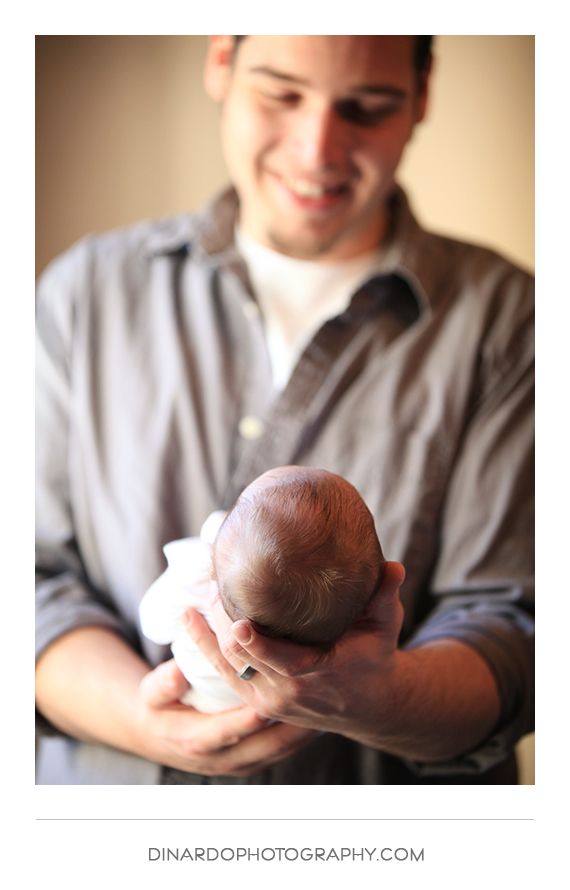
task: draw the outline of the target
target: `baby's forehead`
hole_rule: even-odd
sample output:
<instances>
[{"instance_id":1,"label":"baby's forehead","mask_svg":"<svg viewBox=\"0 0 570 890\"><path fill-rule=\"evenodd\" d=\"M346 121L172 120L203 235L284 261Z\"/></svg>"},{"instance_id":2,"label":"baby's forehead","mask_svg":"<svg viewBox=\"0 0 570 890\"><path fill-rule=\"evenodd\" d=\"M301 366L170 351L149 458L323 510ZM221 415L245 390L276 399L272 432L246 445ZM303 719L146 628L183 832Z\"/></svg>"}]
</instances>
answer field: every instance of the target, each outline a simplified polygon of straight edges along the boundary
<instances>
[{"instance_id":1,"label":"baby's forehead","mask_svg":"<svg viewBox=\"0 0 570 890\"><path fill-rule=\"evenodd\" d=\"M281 483L294 480L295 476L290 467L280 467L268 471L257 478L253 482L248 485L242 494L253 494L268 488L275 487L276 483Z\"/></svg>"},{"instance_id":2,"label":"baby's forehead","mask_svg":"<svg viewBox=\"0 0 570 890\"><path fill-rule=\"evenodd\" d=\"M319 499L326 499L330 509L336 510L355 509L363 503L358 491L345 479L329 471L307 467L291 465L278 467L265 472L246 487L239 499L243 506L259 503L258 498L265 499L266 495L279 502L289 503L291 497L295 500L310 491L313 509Z\"/></svg>"},{"instance_id":3,"label":"baby's forehead","mask_svg":"<svg viewBox=\"0 0 570 890\"><path fill-rule=\"evenodd\" d=\"M324 483L329 486L344 487L351 487L343 479L328 471L309 467L292 465L288 465L270 469L261 475L251 483L245 490L250 491L270 486L276 482L306 483L311 482L319 483Z\"/></svg>"},{"instance_id":4,"label":"baby's forehead","mask_svg":"<svg viewBox=\"0 0 570 890\"><path fill-rule=\"evenodd\" d=\"M289 466L285 466L274 468L264 473L251 483L248 487L250 489L270 484L274 481L288 478L293 479L297 477L299 472L298 468Z\"/></svg>"}]
</instances>

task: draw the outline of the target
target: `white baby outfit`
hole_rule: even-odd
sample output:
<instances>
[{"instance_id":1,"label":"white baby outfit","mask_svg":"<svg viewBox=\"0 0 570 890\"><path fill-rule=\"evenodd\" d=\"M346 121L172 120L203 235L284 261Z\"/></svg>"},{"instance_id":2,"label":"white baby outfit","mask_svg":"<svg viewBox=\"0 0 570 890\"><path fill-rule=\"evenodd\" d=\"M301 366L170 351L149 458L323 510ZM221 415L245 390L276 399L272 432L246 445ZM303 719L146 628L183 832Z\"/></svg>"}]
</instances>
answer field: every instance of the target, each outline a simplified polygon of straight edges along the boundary
<instances>
[{"instance_id":1,"label":"white baby outfit","mask_svg":"<svg viewBox=\"0 0 570 890\"><path fill-rule=\"evenodd\" d=\"M146 637L158 644L170 644L173 655L178 666L191 686L179 700L204 713L216 713L243 705L243 701L231 690L194 643L184 627L180 617L190 606L198 609L211 626L211 612L209 600L211 546L226 514L217 510L209 516L202 527L200 537L187 538L171 542L163 548L169 566L147 591L140 604L139 613L142 631Z\"/></svg>"}]
</instances>

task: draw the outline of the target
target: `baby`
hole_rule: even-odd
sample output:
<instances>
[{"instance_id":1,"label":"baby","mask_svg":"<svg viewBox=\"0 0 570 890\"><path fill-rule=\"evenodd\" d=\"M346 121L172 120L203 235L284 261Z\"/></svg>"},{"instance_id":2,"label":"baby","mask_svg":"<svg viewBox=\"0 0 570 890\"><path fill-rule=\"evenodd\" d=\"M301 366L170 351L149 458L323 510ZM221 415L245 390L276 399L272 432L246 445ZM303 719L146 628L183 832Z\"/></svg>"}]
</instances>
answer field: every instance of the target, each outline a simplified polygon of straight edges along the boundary
<instances>
[{"instance_id":1,"label":"baby","mask_svg":"<svg viewBox=\"0 0 570 890\"><path fill-rule=\"evenodd\" d=\"M289 465L266 472L245 489L228 515L218 512L210 516L202 528L201 537L173 542L164 548L169 567L145 595L139 607L143 634L158 643L171 643L176 662L192 686L181 700L208 714L242 705L242 701L223 681L186 633L180 617L189 606L197 607L212 625L208 593L211 580L216 580L224 609L232 621L248 617L261 633L330 651L351 624L358 618L380 586L385 562L375 530L373 517L355 488L342 478L327 471Z\"/></svg>"}]
</instances>

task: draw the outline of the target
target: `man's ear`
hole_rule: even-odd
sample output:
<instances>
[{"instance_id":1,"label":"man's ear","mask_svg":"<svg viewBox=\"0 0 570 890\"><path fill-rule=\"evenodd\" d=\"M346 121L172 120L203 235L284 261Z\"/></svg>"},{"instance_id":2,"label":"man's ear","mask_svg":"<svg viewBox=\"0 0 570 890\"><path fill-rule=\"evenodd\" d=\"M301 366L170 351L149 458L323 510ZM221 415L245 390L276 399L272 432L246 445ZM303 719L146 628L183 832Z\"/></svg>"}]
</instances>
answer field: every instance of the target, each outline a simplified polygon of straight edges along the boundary
<instances>
[{"instance_id":1,"label":"man's ear","mask_svg":"<svg viewBox=\"0 0 570 890\"><path fill-rule=\"evenodd\" d=\"M235 39L233 35L217 35L209 37L209 43L204 72L204 84L207 94L213 99L218 102L222 101L226 96L230 82L233 59L235 48Z\"/></svg>"}]
</instances>

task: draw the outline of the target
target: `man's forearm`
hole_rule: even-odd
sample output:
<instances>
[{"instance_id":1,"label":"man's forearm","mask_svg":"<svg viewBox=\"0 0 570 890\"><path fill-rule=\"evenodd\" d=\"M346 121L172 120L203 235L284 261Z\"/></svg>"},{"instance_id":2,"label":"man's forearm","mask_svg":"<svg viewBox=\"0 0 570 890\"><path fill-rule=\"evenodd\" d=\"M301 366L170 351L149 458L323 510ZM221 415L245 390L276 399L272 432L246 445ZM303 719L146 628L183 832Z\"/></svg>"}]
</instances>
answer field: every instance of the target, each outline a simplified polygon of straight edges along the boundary
<instances>
[{"instance_id":1,"label":"man's forearm","mask_svg":"<svg viewBox=\"0 0 570 890\"><path fill-rule=\"evenodd\" d=\"M390 691L380 690L381 714L371 708L368 719L362 720L362 715L354 715L354 730L343 728L343 734L370 746L398 756L427 763L450 760L463 755L483 742L498 725L501 703L496 682L488 663L471 647L453 639L441 639L411 650L398 650Z\"/></svg>"},{"instance_id":2,"label":"man's forearm","mask_svg":"<svg viewBox=\"0 0 570 890\"><path fill-rule=\"evenodd\" d=\"M41 713L57 728L82 741L101 743L126 750L132 750L133 739L130 727L134 725L138 686L142 678L151 669L128 645L121 637L105 628L90 626L70 631L52 644L39 658L36 668L36 704Z\"/></svg>"}]
</instances>

